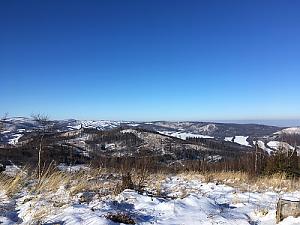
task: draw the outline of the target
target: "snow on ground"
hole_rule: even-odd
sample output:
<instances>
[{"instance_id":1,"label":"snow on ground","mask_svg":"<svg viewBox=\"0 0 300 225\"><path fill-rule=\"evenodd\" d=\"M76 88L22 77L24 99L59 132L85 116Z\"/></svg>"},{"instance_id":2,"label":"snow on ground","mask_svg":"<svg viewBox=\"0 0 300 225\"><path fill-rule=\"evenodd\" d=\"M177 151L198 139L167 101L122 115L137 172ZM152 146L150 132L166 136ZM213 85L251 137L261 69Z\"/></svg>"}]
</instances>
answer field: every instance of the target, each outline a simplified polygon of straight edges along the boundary
<instances>
[{"instance_id":1,"label":"snow on ground","mask_svg":"<svg viewBox=\"0 0 300 225\"><path fill-rule=\"evenodd\" d=\"M70 165L67 165L63 163L59 164L57 167L60 171L69 172L76 172L82 170L89 170L89 167L87 165L83 164L73 165L74 166Z\"/></svg>"},{"instance_id":2,"label":"snow on ground","mask_svg":"<svg viewBox=\"0 0 300 225\"><path fill-rule=\"evenodd\" d=\"M300 195L296 195L292 193L293 194L287 193L285 194L281 197L281 198L285 200L294 201L300 201Z\"/></svg>"},{"instance_id":3,"label":"snow on ground","mask_svg":"<svg viewBox=\"0 0 300 225\"><path fill-rule=\"evenodd\" d=\"M271 141L267 143L267 146L273 149L278 150L282 148L286 150L293 150L294 148L292 146L285 142L275 141Z\"/></svg>"},{"instance_id":4,"label":"snow on ground","mask_svg":"<svg viewBox=\"0 0 300 225\"><path fill-rule=\"evenodd\" d=\"M19 133L14 133L8 130L1 132L1 135L3 135L3 137L6 141L5 142L12 145L16 145L21 137L24 135L21 133L23 129L19 129L17 132Z\"/></svg>"},{"instance_id":5,"label":"snow on ground","mask_svg":"<svg viewBox=\"0 0 300 225\"><path fill-rule=\"evenodd\" d=\"M78 120L79 124L73 125L68 126L68 128L75 129L80 129L81 127L86 128L94 128L102 130L102 129L111 128L115 128L119 126L120 125L120 121L101 120L100 120L81 120L83 121L79 121Z\"/></svg>"},{"instance_id":6,"label":"snow on ground","mask_svg":"<svg viewBox=\"0 0 300 225\"><path fill-rule=\"evenodd\" d=\"M291 128L287 128L275 133L276 134L300 134L300 127L289 127Z\"/></svg>"},{"instance_id":7,"label":"snow on ground","mask_svg":"<svg viewBox=\"0 0 300 225\"><path fill-rule=\"evenodd\" d=\"M251 146L248 142L247 140L249 136L237 136L233 137L225 137L224 141L225 140L226 141L238 143L238 144L251 147Z\"/></svg>"},{"instance_id":8,"label":"snow on ground","mask_svg":"<svg viewBox=\"0 0 300 225\"><path fill-rule=\"evenodd\" d=\"M13 145L17 144L19 139L24 135L22 134L14 134L13 133L12 138L9 139L8 143Z\"/></svg>"},{"instance_id":9,"label":"snow on ground","mask_svg":"<svg viewBox=\"0 0 300 225\"><path fill-rule=\"evenodd\" d=\"M253 144L256 145L257 144L260 149L264 149L263 150L268 152L269 154L273 152L273 150L269 149L271 148L266 147L265 143L263 141L259 140L257 141L253 141Z\"/></svg>"},{"instance_id":10,"label":"snow on ground","mask_svg":"<svg viewBox=\"0 0 300 225\"><path fill-rule=\"evenodd\" d=\"M217 128L218 127L214 124L210 124L203 126L198 129L199 131L204 132L210 133L216 130Z\"/></svg>"},{"instance_id":11,"label":"snow on ground","mask_svg":"<svg viewBox=\"0 0 300 225\"><path fill-rule=\"evenodd\" d=\"M247 142L247 138L250 136L235 136L234 142L239 144L241 145L248 146L252 146Z\"/></svg>"},{"instance_id":12,"label":"snow on ground","mask_svg":"<svg viewBox=\"0 0 300 225\"><path fill-rule=\"evenodd\" d=\"M208 162L217 162L221 160L222 160L223 157L219 155L209 155L211 156L207 156L206 159Z\"/></svg>"},{"instance_id":13,"label":"snow on ground","mask_svg":"<svg viewBox=\"0 0 300 225\"><path fill-rule=\"evenodd\" d=\"M225 137L224 141L225 140L226 141L233 142L234 138L235 137Z\"/></svg>"},{"instance_id":14,"label":"snow on ground","mask_svg":"<svg viewBox=\"0 0 300 225\"><path fill-rule=\"evenodd\" d=\"M6 170L2 173L8 176L13 177L17 175L21 170L20 167L17 166L13 164L11 165L6 165L5 169Z\"/></svg>"},{"instance_id":15,"label":"snow on ground","mask_svg":"<svg viewBox=\"0 0 300 225\"><path fill-rule=\"evenodd\" d=\"M7 130L2 132L0 133L2 134L6 134L12 132Z\"/></svg>"},{"instance_id":16,"label":"snow on ground","mask_svg":"<svg viewBox=\"0 0 300 225\"><path fill-rule=\"evenodd\" d=\"M240 192L236 189L225 185L219 185L212 183L202 183L197 180L186 181L178 177L171 177L166 179L161 188L169 198L153 197L139 194L132 190L126 190L111 200L101 201L94 200L88 204L81 205L77 204L68 207L58 214L49 216L47 222L64 222L64 224L112 224L105 217L106 213L120 212L128 214L139 224L188 224L220 224L229 225L233 224L246 225L252 224L269 225L275 224L275 208L279 195L273 192L257 193ZM285 225L300 224L300 218L296 219L289 218L279 224ZM299 193L290 194L295 197L300 195Z\"/></svg>"},{"instance_id":17,"label":"snow on ground","mask_svg":"<svg viewBox=\"0 0 300 225\"><path fill-rule=\"evenodd\" d=\"M0 190L0 224L3 225L10 225L17 224L18 220L18 217L16 212L15 211L14 203L8 197L4 192Z\"/></svg>"},{"instance_id":18,"label":"snow on ground","mask_svg":"<svg viewBox=\"0 0 300 225\"><path fill-rule=\"evenodd\" d=\"M137 224L188 225L198 224L209 225L232 225L236 224L241 225L275 225L275 209L278 198L285 195L280 195L274 192L242 192L235 188L225 185L213 183L203 183L197 179L187 179L176 176L172 176L166 178L161 184L161 196L152 197L145 194L140 194L132 190L125 190L118 195L105 198L95 196L88 202L81 203L75 198L69 198L63 187L51 195L51 200L65 203L70 202L55 210L52 205L47 206L47 192L45 195L35 198L29 195L24 196L17 200L16 206L18 214L16 214L13 204L4 193L0 191L0 209L6 209L0 211L0 222L6 225L11 224L23 224L32 224L32 217L40 207L49 209L49 214L43 217L43 222L49 224L80 225L89 224L93 225L110 224L119 224L111 222L106 216L110 213L121 213L129 215ZM283 225L293 225L300 224L300 218L288 218L278 224ZM286 194L285 198L300 198L300 192ZM30 208L34 204L34 209Z\"/></svg>"},{"instance_id":19,"label":"snow on ground","mask_svg":"<svg viewBox=\"0 0 300 225\"><path fill-rule=\"evenodd\" d=\"M120 132L122 133L137 133L137 131L133 129L125 129Z\"/></svg>"},{"instance_id":20,"label":"snow on ground","mask_svg":"<svg viewBox=\"0 0 300 225\"><path fill-rule=\"evenodd\" d=\"M191 133L183 132L179 132L163 131L159 131L159 133L169 136L175 137L178 138L185 140L189 137L190 138L215 138L210 136L204 135L195 134Z\"/></svg>"},{"instance_id":21,"label":"snow on ground","mask_svg":"<svg viewBox=\"0 0 300 225\"><path fill-rule=\"evenodd\" d=\"M66 127L69 128L71 130L76 129L74 130L78 130L82 128L82 125L80 124L72 126L70 125Z\"/></svg>"},{"instance_id":22,"label":"snow on ground","mask_svg":"<svg viewBox=\"0 0 300 225\"><path fill-rule=\"evenodd\" d=\"M136 127L140 125L141 124L137 124L133 123L132 124L128 124L128 126Z\"/></svg>"}]
</instances>

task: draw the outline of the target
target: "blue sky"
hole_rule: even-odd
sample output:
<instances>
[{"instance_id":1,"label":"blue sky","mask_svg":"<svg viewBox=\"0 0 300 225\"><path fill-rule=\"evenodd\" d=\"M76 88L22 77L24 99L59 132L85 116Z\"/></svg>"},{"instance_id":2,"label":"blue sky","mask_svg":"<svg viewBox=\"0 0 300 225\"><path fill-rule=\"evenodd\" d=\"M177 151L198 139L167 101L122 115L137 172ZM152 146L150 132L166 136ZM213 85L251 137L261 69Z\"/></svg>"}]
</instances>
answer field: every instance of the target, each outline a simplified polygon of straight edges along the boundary
<instances>
[{"instance_id":1,"label":"blue sky","mask_svg":"<svg viewBox=\"0 0 300 225\"><path fill-rule=\"evenodd\" d=\"M40 112L56 118L147 120L202 120L300 119L300 25L300 1L279 0L269 1L220 1L191 1L161 0L145 1L141 0L119 1L17 1L0 1L0 72L1 86L0 114L7 112L13 116L27 116L33 113Z\"/></svg>"}]
</instances>

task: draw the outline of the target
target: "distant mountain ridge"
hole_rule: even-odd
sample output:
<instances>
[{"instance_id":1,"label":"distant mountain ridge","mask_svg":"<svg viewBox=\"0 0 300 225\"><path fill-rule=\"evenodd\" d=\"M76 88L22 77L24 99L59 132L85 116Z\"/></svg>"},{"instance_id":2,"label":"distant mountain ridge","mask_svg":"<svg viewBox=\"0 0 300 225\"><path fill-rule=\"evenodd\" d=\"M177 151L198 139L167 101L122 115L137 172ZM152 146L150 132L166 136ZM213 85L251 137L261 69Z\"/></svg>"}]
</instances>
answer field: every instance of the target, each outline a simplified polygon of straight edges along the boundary
<instances>
[{"instance_id":1,"label":"distant mountain ridge","mask_svg":"<svg viewBox=\"0 0 300 225\"><path fill-rule=\"evenodd\" d=\"M276 136L284 134L300 133L300 127L281 127L257 124L246 124L224 123L209 122L187 121L169 122L171 121L151 121L145 122L123 121L101 120L85 120L67 119L65 120L53 120L54 127L56 131L63 132L85 128L90 128L100 130L108 130L122 127L127 128L138 128L162 133L167 135L179 137L183 136L185 137L194 137L213 138L221 140L227 140L234 139L234 137L245 137L251 145L254 140L263 139L267 137L275 137L271 140L276 140ZM21 136L35 129L36 125L35 121L31 118L21 117L13 117L0 120L4 128L0 134L0 141L3 143L16 143Z\"/></svg>"},{"instance_id":2,"label":"distant mountain ridge","mask_svg":"<svg viewBox=\"0 0 300 225\"><path fill-rule=\"evenodd\" d=\"M82 120L68 119L66 120L58 120L48 121L51 125L51 130L47 134L47 141L49 144L47 152L60 162L70 155L67 151L75 151L78 157L77 161L83 159L88 161L89 157L93 158L97 155L101 157L156 157L161 163L165 164L177 162L180 163L184 160L195 160L201 159L209 160L211 156L216 160L233 159L236 157L253 152L258 148L262 149L267 154L271 154L283 148L289 150L295 150L300 153L300 128L296 127L284 128L273 126L254 124L245 124L202 122L184 121L180 122L160 121L143 122L125 121L97 120ZM9 153L13 157L19 154L27 155L27 161L33 160L31 157L36 149L35 144L38 143L39 129L38 124L31 118L17 117L19 118L7 118L1 120L0 141L0 155L5 159ZM22 157L15 157L14 160L22 160Z\"/></svg>"}]
</instances>

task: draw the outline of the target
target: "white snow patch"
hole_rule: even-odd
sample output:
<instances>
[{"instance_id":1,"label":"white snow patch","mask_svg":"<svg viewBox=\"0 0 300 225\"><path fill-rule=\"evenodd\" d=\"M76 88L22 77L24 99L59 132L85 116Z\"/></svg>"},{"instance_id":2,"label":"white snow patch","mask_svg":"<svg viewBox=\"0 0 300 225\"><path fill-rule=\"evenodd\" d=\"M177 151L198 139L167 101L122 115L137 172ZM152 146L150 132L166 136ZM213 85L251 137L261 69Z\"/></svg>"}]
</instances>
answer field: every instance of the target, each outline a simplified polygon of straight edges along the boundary
<instances>
[{"instance_id":1,"label":"white snow patch","mask_svg":"<svg viewBox=\"0 0 300 225\"><path fill-rule=\"evenodd\" d=\"M248 143L247 138L250 136L235 136L234 142L239 144L241 145L248 146L252 146Z\"/></svg>"},{"instance_id":2,"label":"white snow patch","mask_svg":"<svg viewBox=\"0 0 300 225\"><path fill-rule=\"evenodd\" d=\"M223 140L227 141L232 142L234 137L225 137L225 139Z\"/></svg>"},{"instance_id":3,"label":"white snow patch","mask_svg":"<svg viewBox=\"0 0 300 225\"><path fill-rule=\"evenodd\" d=\"M103 130L101 129L110 128L115 128L119 126L121 122L119 121L101 120L81 120L83 121L78 121L78 124L74 125L66 126L70 129L80 129L81 127L86 128L93 128Z\"/></svg>"},{"instance_id":4,"label":"white snow patch","mask_svg":"<svg viewBox=\"0 0 300 225\"><path fill-rule=\"evenodd\" d=\"M266 147L265 143L263 141L259 140L257 141L253 141L253 144L256 145L257 144L260 149L264 149L263 150L268 152L269 154L273 152L273 150L269 149L271 148Z\"/></svg>"},{"instance_id":5,"label":"white snow patch","mask_svg":"<svg viewBox=\"0 0 300 225\"><path fill-rule=\"evenodd\" d=\"M25 129L17 129L18 132L25 132Z\"/></svg>"},{"instance_id":6,"label":"white snow patch","mask_svg":"<svg viewBox=\"0 0 300 225\"><path fill-rule=\"evenodd\" d=\"M63 163L62 163L58 165L57 168L62 171L69 172L76 172L82 170L89 170L90 168L84 164L75 165L71 166L73 165L66 165Z\"/></svg>"},{"instance_id":7,"label":"white snow patch","mask_svg":"<svg viewBox=\"0 0 300 225\"><path fill-rule=\"evenodd\" d=\"M10 215L13 214L10 211L10 207L11 203L3 190L0 190L0 224L3 225L9 225L16 224L12 219Z\"/></svg>"},{"instance_id":8,"label":"white snow patch","mask_svg":"<svg viewBox=\"0 0 300 225\"><path fill-rule=\"evenodd\" d=\"M77 130L81 129L82 125L80 123L79 125L69 126L66 127L72 130L74 129Z\"/></svg>"},{"instance_id":9,"label":"white snow patch","mask_svg":"<svg viewBox=\"0 0 300 225\"><path fill-rule=\"evenodd\" d=\"M1 134L6 134L12 132L7 130L6 131L2 131Z\"/></svg>"},{"instance_id":10,"label":"white snow patch","mask_svg":"<svg viewBox=\"0 0 300 225\"><path fill-rule=\"evenodd\" d=\"M225 137L224 141L225 139L225 141L234 142L238 144L251 147L251 146L248 142L247 140L249 136L237 136L233 137Z\"/></svg>"},{"instance_id":11,"label":"white snow patch","mask_svg":"<svg viewBox=\"0 0 300 225\"><path fill-rule=\"evenodd\" d=\"M138 124L128 124L128 126L136 127L140 125Z\"/></svg>"},{"instance_id":12,"label":"white snow patch","mask_svg":"<svg viewBox=\"0 0 300 225\"><path fill-rule=\"evenodd\" d=\"M210 124L203 126L199 128L199 131L204 132L212 132L216 130L217 128L218 127L214 124Z\"/></svg>"},{"instance_id":13,"label":"white snow patch","mask_svg":"<svg viewBox=\"0 0 300 225\"><path fill-rule=\"evenodd\" d=\"M121 133L137 133L137 131L133 129L124 129L126 130L122 130Z\"/></svg>"},{"instance_id":14,"label":"white snow patch","mask_svg":"<svg viewBox=\"0 0 300 225\"><path fill-rule=\"evenodd\" d=\"M281 198L285 200L294 201L300 201L300 196L294 193L288 193L284 194Z\"/></svg>"},{"instance_id":15,"label":"white snow patch","mask_svg":"<svg viewBox=\"0 0 300 225\"><path fill-rule=\"evenodd\" d=\"M268 145L269 147L274 149L277 150L283 149L284 150L293 150L294 148L292 146L285 142L275 141L271 141L267 143L267 147Z\"/></svg>"},{"instance_id":16,"label":"white snow patch","mask_svg":"<svg viewBox=\"0 0 300 225\"><path fill-rule=\"evenodd\" d=\"M220 161L223 157L219 155L213 155L206 157L206 160L210 162L216 162Z\"/></svg>"},{"instance_id":17,"label":"white snow patch","mask_svg":"<svg viewBox=\"0 0 300 225\"><path fill-rule=\"evenodd\" d=\"M291 128L287 128L275 133L276 134L300 134L300 127L289 127Z\"/></svg>"},{"instance_id":18,"label":"white snow patch","mask_svg":"<svg viewBox=\"0 0 300 225\"><path fill-rule=\"evenodd\" d=\"M214 138L214 137L206 135L195 134L191 133L183 132L179 132L163 131L159 131L159 133L169 136L175 137L178 138L185 140L188 138Z\"/></svg>"},{"instance_id":19,"label":"white snow patch","mask_svg":"<svg viewBox=\"0 0 300 225\"><path fill-rule=\"evenodd\" d=\"M13 164L14 165L6 165L5 171L2 173L5 174L8 176L13 177L17 175L18 173L22 171L21 168L20 168L17 166Z\"/></svg>"},{"instance_id":20,"label":"white snow patch","mask_svg":"<svg viewBox=\"0 0 300 225\"><path fill-rule=\"evenodd\" d=\"M21 137L24 135L22 134L15 134L11 136L14 138L9 139L8 143L12 145L16 145Z\"/></svg>"}]
</instances>

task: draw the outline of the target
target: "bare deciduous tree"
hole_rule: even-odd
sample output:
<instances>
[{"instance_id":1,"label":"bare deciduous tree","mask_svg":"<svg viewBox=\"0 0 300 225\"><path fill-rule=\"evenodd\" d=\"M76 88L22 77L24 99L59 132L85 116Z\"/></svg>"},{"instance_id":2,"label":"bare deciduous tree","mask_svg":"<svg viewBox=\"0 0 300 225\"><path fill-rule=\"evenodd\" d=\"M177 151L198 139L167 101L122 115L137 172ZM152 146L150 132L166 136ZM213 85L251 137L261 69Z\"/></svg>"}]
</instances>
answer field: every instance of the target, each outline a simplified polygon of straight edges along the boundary
<instances>
[{"instance_id":1,"label":"bare deciduous tree","mask_svg":"<svg viewBox=\"0 0 300 225\"><path fill-rule=\"evenodd\" d=\"M37 126L36 128L36 132L38 136L39 143L38 152L38 177L39 181L40 181L42 173L41 168L41 156L43 149L43 142L44 138L47 133L51 132L52 126L52 122L50 121L48 116L41 114L32 114L31 116L32 118L35 122Z\"/></svg>"}]
</instances>

